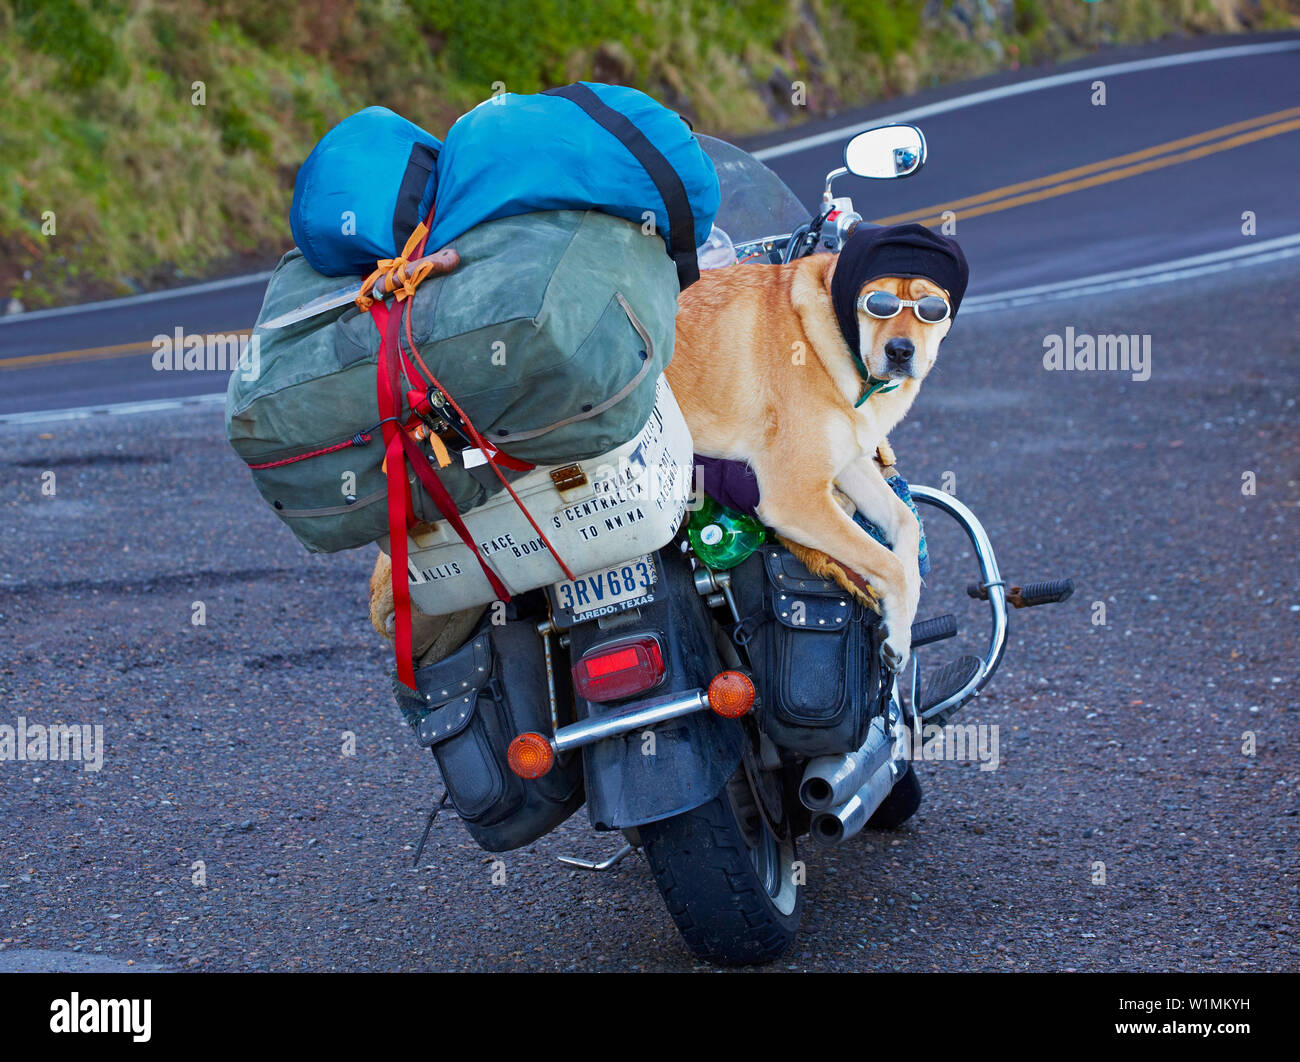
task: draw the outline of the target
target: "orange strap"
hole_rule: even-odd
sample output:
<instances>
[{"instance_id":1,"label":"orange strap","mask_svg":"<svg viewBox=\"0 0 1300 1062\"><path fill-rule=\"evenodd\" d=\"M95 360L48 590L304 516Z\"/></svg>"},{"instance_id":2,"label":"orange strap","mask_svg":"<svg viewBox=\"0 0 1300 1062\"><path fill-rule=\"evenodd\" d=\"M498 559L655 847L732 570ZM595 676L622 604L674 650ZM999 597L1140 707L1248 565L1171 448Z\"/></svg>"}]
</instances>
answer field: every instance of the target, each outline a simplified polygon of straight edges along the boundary
<instances>
[{"instance_id":1,"label":"orange strap","mask_svg":"<svg viewBox=\"0 0 1300 1062\"><path fill-rule=\"evenodd\" d=\"M422 255L423 248L429 229L422 221L411 234L400 255L390 259L380 259L376 264L376 269L363 281L361 289L354 302L364 312L368 311L374 302L373 293L374 286L382 279L385 283L384 288L400 302L413 295L417 287L429 274L433 267L432 263L423 263L410 272L409 265Z\"/></svg>"}]
</instances>

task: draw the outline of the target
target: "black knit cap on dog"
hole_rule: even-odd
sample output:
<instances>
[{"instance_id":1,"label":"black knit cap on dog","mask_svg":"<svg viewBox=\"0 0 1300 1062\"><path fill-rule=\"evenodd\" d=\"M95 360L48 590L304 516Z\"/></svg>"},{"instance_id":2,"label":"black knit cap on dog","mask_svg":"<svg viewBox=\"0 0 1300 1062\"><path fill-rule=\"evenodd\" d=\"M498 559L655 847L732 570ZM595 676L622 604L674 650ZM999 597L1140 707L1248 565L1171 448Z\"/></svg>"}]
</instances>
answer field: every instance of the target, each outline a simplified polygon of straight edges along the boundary
<instances>
[{"instance_id":1,"label":"black knit cap on dog","mask_svg":"<svg viewBox=\"0 0 1300 1062\"><path fill-rule=\"evenodd\" d=\"M949 295L954 319L967 286L969 271L965 256L956 241L915 223L901 225L870 228L859 225L841 250L832 280L831 296L839 327L851 351L858 353L860 337L856 302L864 283L880 277L926 278L943 287Z\"/></svg>"}]
</instances>

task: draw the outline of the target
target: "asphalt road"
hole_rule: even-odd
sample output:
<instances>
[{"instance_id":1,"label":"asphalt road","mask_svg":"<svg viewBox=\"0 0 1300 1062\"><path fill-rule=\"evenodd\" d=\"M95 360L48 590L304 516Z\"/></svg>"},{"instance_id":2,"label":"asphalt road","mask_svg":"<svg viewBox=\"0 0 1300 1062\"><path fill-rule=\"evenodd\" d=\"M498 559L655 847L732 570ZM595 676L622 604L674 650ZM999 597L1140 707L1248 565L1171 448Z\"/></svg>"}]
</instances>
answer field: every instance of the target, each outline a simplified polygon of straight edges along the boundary
<instances>
[{"instance_id":1,"label":"asphalt road","mask_svg":"<svg viewBox=\"0 0 1300 1062\"><path fill-rule=\"evenodd\" d=\"M960 721L999 727L999 767L922 764L927 802L908 827L828 851L805 846L810 882L801 937L777 970L1279 970L1300 968L1296 632L1300 602L1294 571L1300 435L1296 429L1300 257L1279 257L1146 286L1053 296L1006 309L994 300L959 319L915 410L893 439L910 478L950 488L983 518L1010 578L1073 576L1079 589L1068 604L1013 614L1006 664ZM639 857L602 876L567 870L555 856L610 854L617 840L588 830L582 813L531 848L504 856L505 883L450 813L440 819L418 870L410 851L439 784L429 756L415 747L387 693L388 656L365 622L370 551L309 558L262 505L224 441L219 408L199 405L169 411L0 425L6 493L0 503L0 722L102 724L104 766L0 762L0 969L146 967L218 970L670 970L694 968ZM1300 233L1294 189L1295 131L957 224L974 269L972 291L988 295L1201 253L1241 249L1240 212L1257 209L1259 241ZM1104 121L1028 93L925 119L931 168L872 199L873 217L927 207L1286 109L1296 97L1300 52L1113 75ZM238 288L215 294L0 325L4 358L131 341L127 329L231 328ZM0 371L6 411L217 389L192 377L157 381L142 358L104 358ZM1044 338L1065 332L1150 336L1151 379L1113 372L1045 372ZM974 571L960 539L935 516L928 525L935 565L922 613L959 608L969 645L980 641L980 613L959 592ZM816 147L770 160L814 190L827 158Z\"/></svg>"}]
</instances>

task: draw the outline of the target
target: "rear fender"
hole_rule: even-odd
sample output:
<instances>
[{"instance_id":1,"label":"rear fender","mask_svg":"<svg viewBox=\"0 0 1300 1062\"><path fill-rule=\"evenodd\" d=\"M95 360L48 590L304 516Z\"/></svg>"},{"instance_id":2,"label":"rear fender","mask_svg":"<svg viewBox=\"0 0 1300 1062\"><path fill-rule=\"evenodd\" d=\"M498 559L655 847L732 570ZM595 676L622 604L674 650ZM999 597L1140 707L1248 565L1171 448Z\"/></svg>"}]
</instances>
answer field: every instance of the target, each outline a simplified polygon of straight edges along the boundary
<instances>
[{"instance_id":1,"label":"rear fender","mask_svg":"<svg viewBox=\"0 0 1300 1062\"><path fill-rule=\"evenodd\" d=\"M623 829L675 816L709 802L721 791L740 763L745 737L741 722L701 710L640 731L592 743L582 749L588 810L592 826L598 830ZM666 681L651 693L652 698L704 689L722 668L713 639L711 618L693 583L689 561L670 546L656 556L660 580L658 600L622 617L602 630L594 621L570 631L571 658L576 661L590 646L615 638L647 633L658 635L667 668ZM579 719L611 711L606 706L594 704L574 695ZM638 701L621 702L613 711L635 707Z\"/></svg>"}]
</instances>

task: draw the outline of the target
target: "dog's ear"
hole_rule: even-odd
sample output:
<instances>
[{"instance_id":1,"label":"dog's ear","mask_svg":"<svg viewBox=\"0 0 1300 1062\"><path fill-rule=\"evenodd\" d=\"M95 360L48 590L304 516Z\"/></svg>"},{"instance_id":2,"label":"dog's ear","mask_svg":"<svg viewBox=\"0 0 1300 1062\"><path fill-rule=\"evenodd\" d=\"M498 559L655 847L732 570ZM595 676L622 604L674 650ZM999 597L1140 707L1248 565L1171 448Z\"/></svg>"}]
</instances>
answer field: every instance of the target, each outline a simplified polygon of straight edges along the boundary
<instances>
[{"instance_id":1,"label":"dog's ear","mask_svg":"<svg viewBox=\"0 0 1300 1062\"><path fill-rule=\"evenodd\" d=\"M822 286L828 298L831 297L832 283L835 269L839 261L839 254L812 255L812 259L821 258L826 259L821 268L821 280Z\"/></svg>"}]
</instances>

